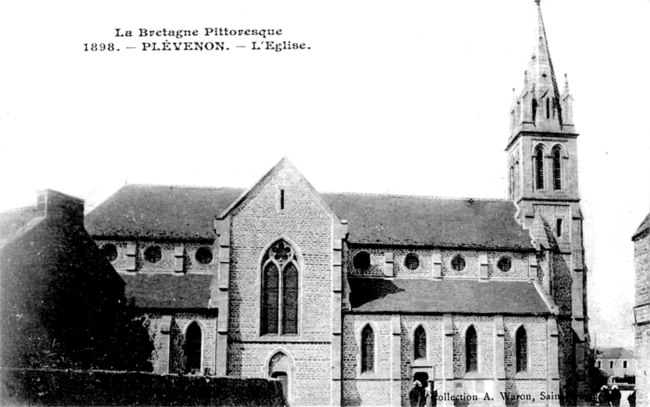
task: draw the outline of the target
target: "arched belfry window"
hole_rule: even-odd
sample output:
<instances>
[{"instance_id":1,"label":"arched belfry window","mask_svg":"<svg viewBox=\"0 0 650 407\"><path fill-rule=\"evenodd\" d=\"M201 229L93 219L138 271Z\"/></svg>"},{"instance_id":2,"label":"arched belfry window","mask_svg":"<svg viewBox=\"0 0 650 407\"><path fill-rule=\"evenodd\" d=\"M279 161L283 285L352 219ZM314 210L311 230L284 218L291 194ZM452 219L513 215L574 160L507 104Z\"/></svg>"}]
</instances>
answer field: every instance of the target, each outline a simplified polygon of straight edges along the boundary
<instances>
[{"instance_id":1,"label":"arched belfry window","mask_svg":"<svg viewBox=\"0 0 650 407\"><path fill-rule=\"evenodd\" d=\"M374 332L371 326L368 323L363 329L361 335L361 373L372 371L374 371L374 361L375 357L374 346L375 343Z\"/></svg>"},{"instance_id":2,"label":"arched belfry window","mask_svg":"<svg viewBox=\"0 0 650 407\"><path fill-rule=\"evenodd\" d=\"M421 325L416 328L414 335L414 359L427 359L427 340L426 333L423 327Z\"/></svg>"},{"instance_id":3,"label":"arched belfry window","mask_svg":"<svg viewBox=\"0 0 650 407\"><path fill-rule=\"evenodd\" d=\"M515 340L516 372L528 371L528 351L527 334L525 329L522 325L517 331Z\"/></svg>"},{"instance_id":4,"label":"arched belfry window","mask_svg":"<svg viewBox=\"0 0 650 407\"><path fill-rule=\"evenodd\" d=\"M466 372L474 372L478 370L478 340L477 333L473 325L467 329L465 339L465 350L466 368Z\"/></svg>"},{"instance_id":5,"label":"arched belfry window","mask_svg":"<svg viewBox=\"0 0 650 407\"><path fill-rule=\"evenodd\" d=\"M536 119L538 103L536 99L532 99L532 122L535 123Z\"/></svg>"},{"instance_id":6,"label":"arched belfry window","mask_svg":"<svg viewBox=\"0 0 650 407\"><path fill-rule=\"evenodd\" d=\"M201 328L195 320L187 327L186 333L184 351L186 362L185 370L189 373L201 372L201 361L202 335Z\"/></svg>"},{"instance_id":7,"label":"arched belfry window","mask_svg":"<svg viewBox=\"0 0 650 407\"><path fill-rule=\"evenodd\" d=\"M261 334L298 334L298 315L299 271L297 258L293 247L283 240L279 240L268 249L263 258L262 265L262 298L261 321Z\"/></svg>"},{"instance_id":8,"label":"arched belfry window","mask_svg":"<svg viewBox=\"0 0 650 407\"><path fill-rule=\"evenodd\" d=\"M537 146L535 150L534 158L535 166L535 189L544 189L544 152L542 146Z\"/></svg>"},{"instance_id":9,"label":"arched belfry window","mask_svg":"<svg viewBox=\"0 0 650 407\"><path fill-rule=\"evenodd\" d=\"M555 146L552 151L553 175L553 186L554 190L558 190L562 189L562 179L561 156L561 149L559 146Z\"/></svg>"}]
</instances>

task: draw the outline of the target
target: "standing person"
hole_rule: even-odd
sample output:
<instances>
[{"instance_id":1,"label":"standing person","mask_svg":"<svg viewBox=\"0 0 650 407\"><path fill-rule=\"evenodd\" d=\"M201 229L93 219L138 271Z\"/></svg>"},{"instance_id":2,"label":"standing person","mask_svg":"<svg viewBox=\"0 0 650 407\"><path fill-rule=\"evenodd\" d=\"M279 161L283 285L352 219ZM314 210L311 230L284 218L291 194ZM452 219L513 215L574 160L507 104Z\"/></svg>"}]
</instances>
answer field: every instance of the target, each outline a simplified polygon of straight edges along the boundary
<instances>
[{"instance_id":1,"label":"standing person","mask_svg":"<svg viewBox=\"0 0 650 407\"><path fill-rule=\"evenodd\" d=\"M597 401L599 406L610 406L610 393L608 387L605 385L603 385L600 390L597 397Z\"/></svg>"},{"instance_id":2,"label":"standing person","mask_svg":"<svg viewBox=\"0 0 650 407\"><path fill-rule=\"evenodd\" d=\"M409 399L411 407L424 407L426 404L426 399L425 388L419 380L415 380L409 393Z\"/></svg>"},{"instance_id":3,"label":"standing person","mask_svg":"<svg viewBox=\"0 0 650 407\"><path fill-rule=\"evenodd\" d=\"M611 405L615 407L616 407L620 406L621 394L619 390L617 385L612 386L611 397Z\"/></svg>"},{"instance_id":4,"label":"standing person","mask_svg":"<svg viewBox=\"0 0 650 407\"><path fill-rule=\"evenodd\" d=\"M437 390L434 389L434 385L433 381L429 381L429 383L425 391L426 399L427 397L427 402L426 406L429 407L436 407L437 403L437 397L438 395Z\"/></svg>"}]
</instances>

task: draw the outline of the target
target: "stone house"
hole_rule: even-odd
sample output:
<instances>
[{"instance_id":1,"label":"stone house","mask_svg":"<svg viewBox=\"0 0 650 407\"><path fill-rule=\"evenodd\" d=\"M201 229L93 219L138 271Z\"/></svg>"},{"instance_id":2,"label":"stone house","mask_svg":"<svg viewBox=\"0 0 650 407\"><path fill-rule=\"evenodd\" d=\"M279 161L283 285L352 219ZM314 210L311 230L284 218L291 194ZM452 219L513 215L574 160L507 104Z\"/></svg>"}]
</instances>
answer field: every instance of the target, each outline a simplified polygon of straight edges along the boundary
<instances>
[{"instance_id":1,"label":"stone house","mask_svg":"<svg viewBox=\"0 0 650 407\"><path fill-rule=\"evenodd\" d=\"M636 289L634 313L635 317L635 354L637 359L636 374L637 406L650 406L650 213L636 231L632 239L634 243L634 259L636 278Z\"/></svg>"},{"instance_id":2,"label":"stone house","mask_svg":"<svg viewBox=\"0 0 650 407\"><path fill-rule=\"evenodd\" d=\"M66 362L87 366L103 357L110 345L103 340L111 335L124 302L124 283L84 228L84 201L52 190L38 192L37 206L17 209L0 214L0 313L1 365L5 367L20 367L41 366L47 362L46 354L55 353L66 358Z\"/></svg>"},{"instance_id":3,"label":"stone house","mask_svg":"<svg viewBox=\"0 0 650 407\"><path fill-rule=\"evenodd\" d=\"M608 375L610 379L617 378L621 378L627 376L634 376L636 372L636 362L634 353L627 349L618 347L620 348L607 348L597 349L596 358L596 367L600 369Z\"/></svg>"},{"instance_id":4,"label":"stone house","mask_svg":"<svg viewBox=\"0 0 650 407\"><path fill-rule=\"evenodd\" d=\"M572 122L572 98L566 79L562 92L557 86L540 11L535 31L536 48L531 56L523 88L511 107L511 131L506 143L509 189L508 200L490 200L318 192L287 159L283 159L249 189L127 185L86 216L86 227L126 282L126 293L151 321L150 328L157 345L153 361L158 372L191 372L250 377L274 377L283 381L290 405L405 405L414 378L433 382L442 405L571 404L589 396L586 373L589 345L584 254L577 168L577 132Z\"/></svg>"}]
</instances>

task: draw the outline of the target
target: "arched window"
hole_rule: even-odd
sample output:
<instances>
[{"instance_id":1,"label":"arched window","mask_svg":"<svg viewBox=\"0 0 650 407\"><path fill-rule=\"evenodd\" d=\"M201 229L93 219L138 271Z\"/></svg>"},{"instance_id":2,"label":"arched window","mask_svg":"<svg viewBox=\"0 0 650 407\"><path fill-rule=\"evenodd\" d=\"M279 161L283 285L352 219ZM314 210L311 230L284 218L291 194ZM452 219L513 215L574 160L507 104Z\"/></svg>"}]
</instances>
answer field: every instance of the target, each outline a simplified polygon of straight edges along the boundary
<instances>
[{"instance_id":1,"label":"arched window","mask_svg":"<svg viewBox=\"0 0 650 407\"><path fill-rule=\"evenodd\" d=\"M536 119L537 109L538 103L536 99L532 99L532 122L535 123Z\"/></svg>"},{"instance_id":2,"label":"arched window","mask_svg":"<svg viewBox=\"0 0 650 407\"><path fill-rule=\"evenodd\" d=\"M288 334L297 334L298 314L298 271L294 263L289 263L284 270L283 281L283 319L283 333Z\"/></svg>"},{"instance_id":3,"label":"arched window","mask_svg":"<svg viewBox=\"0 0 650 407\"><path fill-rule=\"evenodd\" d=\"M374 332L371 326L368 323L363 329L361 335L361 373L372 371L374 371L374 344L375 340L374 336Z\"/></svg>"},{"instance_id":4,"label":"arched window","mask_svg":"<svg viewBox=\"0 0 650 407\"><path fill-rule=\"evenodd\" d=\"M282 239L270 247L264 256L262 266L262 298L261 321L261 334L298 334L298 314L299 280L298 262L293 248Z\"/></svg>"},{"instance_id":5,"label":"arched window","mask_svg":"<svg viewBox=\"0 0 650 407\"><path fill-rule=\"evenodd\" d=\"M516 358L516 368L517 372L528 371L528 363L527 334L525 328L522 326L517 330L515 344L516 348L515 352Z\"/></svg>"},{"instance_id":6,"label":"arched window","mask_svg":"<svg viewBox=\"0 0 650 407\"><path fill-rule=\"evenodd\" d=\"M414 335L414 359L427 359L427 342L426 333L423 327L421 325L416 328Z\"/></svg>"},{"instance_id":7,"label":"arched window","mask_svg":"<svg viewBox=\"0 0 650 407\"><path fill-rule=\"evenodd\" d=\"M196 321L193 321L187 328L185 341L184 352L186 360L186 364L185 368L186 372L193 373L200 372L201 368L202 333L200 327Z\"/></svg>"},{"instance_id":8,"label":"arched window","mask_svg":"<svg viewBox=\"0 0 650 407\"><path fill-rule=\"evenodd\" d=\"M474 372L478 370L478 342L477 333L473 325L467 329L465 340L466 372Z\"/></svg>"},{"instance_id":9,"label":"arched window","mask_svg":"<svg viewBox=\"0 0 650 407\"><path fill-rule=\"evenodd\" d=\"M546 98L546 118L549 119L550 117L550 99L548 98Z\"/></svg>"},{"instance_id":10,"label":"arched window","mask_svg":"<svg viewBox=\"0 0 650 407\"><path fill-rule=\"evenodd\" d=\"M555 146L552 151L553 169L553 186L554 190L559 190L562 188L561 171L561 150L559 146Z\"/></svg>"},{"instance_id":11,"label":"arched window","mask_svg":"<svg viewBox=\"0 0 650 407\"><path fill-rule=\"evenodd\" d=\"M538 146L535 150L534 161L535 159L535 189L544 189L544 152L542 146Z\"/></svg>"}]
</instances>

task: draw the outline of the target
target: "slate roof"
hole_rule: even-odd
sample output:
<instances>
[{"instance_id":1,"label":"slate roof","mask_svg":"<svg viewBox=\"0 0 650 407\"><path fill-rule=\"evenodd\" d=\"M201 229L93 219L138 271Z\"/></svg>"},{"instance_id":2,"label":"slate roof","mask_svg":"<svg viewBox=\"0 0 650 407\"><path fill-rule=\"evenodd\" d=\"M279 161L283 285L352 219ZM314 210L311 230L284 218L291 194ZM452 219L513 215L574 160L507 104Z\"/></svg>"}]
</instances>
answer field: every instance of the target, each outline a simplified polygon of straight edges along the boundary
<instances>
[{"instance_id":1,"label":"slate roof","mask_svg":"<svg viewBox=\"0 0 650 407\"><path fill-rule=\"evenodd\" d=\"M320 195L340 219L348 219L350 243L363 244L400 245L426 245L440 247L454 247L520 250L534 250L530 236L515 220L516 208L512 202L504 200L480 200L388 195L375 195L340 193L326 193ZM91 235L97 237L177 239L189 240L214 239L213 223L214 217L219 215L245 190L230 188L206 188L130 185L122 188L86 216L86 227Z\"/></svg>"},{"instance_id":2,"label":"slate roof","mask_svg":"<svg viewBox=\"0 0 650 407\"><path fill-rule=\"evenodd\" d=\"M650 229L650 214L648 214L633 236L632 240L636 240L639 236L649 229Z\"/></svg>"},{"instance_id":3,"label":"slate roof","mask_svg":"<svg viewBox=\"0 0 650 407\"><path fill-rule=\"evenodd\" d=\"M132 237L158 239L213 240L215 236L213 228L215 216L219 214L245 190L230 188L204 188L140 185L128 185L123 187L92 211L86 217L86 228L93 237Z\"/></svg>"},{"instance_id":4,"label":"slate roof","mask_svg":"<svg viewBox=\"0 0 650 407\"><path fill-rule=\"evenodd\" d=\"M39 219L44 219L44 211L34 206L28 207L11 210L6 212L0 213L0 246L13 238L22 231L28 228L35 221Z\"/></svg>"},{"instance_id":5,"label":"slate roof","mask_svg":"<svg viewBox=\"0 0 650 407\"><path fill-rule=\"evenodd\" d=\"M516 207L512 202L503 200L486 200L456 199L410 196L346 194L323 194L324 199L339 218L348 220L349 230L349 241L355 243L398 245L426 245L440 247L456 247L531 250L533 247L529 233L520 226L515 219Z\"/></svg>"},{"instance_id":6,"label":"slate roof","mask_svg":"<svg viewBox=\"0 0 650 407\"><path fill-rule=\"evenodd\" d=\"M145 273L139 273L135 275L122 274L122 278L126 284L125 295L137 308L158 309L207 309L210 296L210 287L213 275L203 274L192 274L180 275Z\"/></svg>"},{"instance_id":7,"label":"slate roof","mask_svg":"<svg viewBox=\"0 0 650 407\"><path fill-rule=\"evenodd\" d=\"M620 347L615 348L603 348L597 349L599 353L596 359L634 359L635 357L634 353L627 349Z\"/></svg>"},{"instance_id":8,"label":"slate roof","mask_svg":"<svg viewBox=\"0 0 650 407\"><path fill-rule=\"evenodd\" d=\"M466 314L523 314L544 315L552 313L532 283L527 281L487 281L448 279L440 281L424 279L395 279L349 278L351 292L350 297L352 312L367 313L443 313Z\"/></svg>"}]
</instances>

